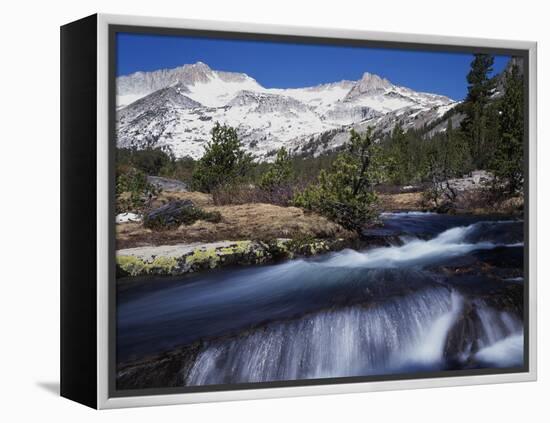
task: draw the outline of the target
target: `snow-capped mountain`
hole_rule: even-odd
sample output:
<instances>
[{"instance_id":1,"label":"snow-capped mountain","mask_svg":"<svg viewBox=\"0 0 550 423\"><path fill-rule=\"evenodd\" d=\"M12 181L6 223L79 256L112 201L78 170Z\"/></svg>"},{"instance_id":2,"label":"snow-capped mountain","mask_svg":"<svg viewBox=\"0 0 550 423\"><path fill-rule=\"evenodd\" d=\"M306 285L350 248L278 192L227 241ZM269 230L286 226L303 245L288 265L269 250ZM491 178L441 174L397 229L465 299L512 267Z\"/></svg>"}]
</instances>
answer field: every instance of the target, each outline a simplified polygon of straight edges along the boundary
<instances>
[{"instance_id":1,"label":"snow-capped mountain","mask_svg":"<svg viewBox=\"0 0 550 423\"><path fill-rule=\"evenodd\" d=\"M285 89L267 89L246 74L213 70L201 61L172 69L138 73L117 77L117 145L124 148L133 147L138 148L153 147L169 149L178 157L189 156L195 158L201 157L215 121L236 127L245 148L260 160L269 159L278 148L284 146L295 152L319 153L336 147L345 141L351 128L361 131L370 125L382 131L390 131L398 120L404 127L418 127L434 120L458 104L447 97L435 94L423 93L395 85L377 75L365 73L359 81L342 81L310 87Z\"/></svg>"},{"instance_id":2,"label":"snow-capped mountain","mask_svg":"<svg viewBox=\"0 0 550 423\"><path fill-rule=\"evenodd\" d=\"M188 64L172 69L164 69L151 72L137 72L130 75L118 77L116 82L117 98L117 107L121 108L140 98L166 87L176 84L186 88L192 98L207 106L216 107L225 105L237 93L242 90L260 91L264 90L254 79L243 73L214 71L201 61L194 64Z\"/></svg>"}]
</instances>

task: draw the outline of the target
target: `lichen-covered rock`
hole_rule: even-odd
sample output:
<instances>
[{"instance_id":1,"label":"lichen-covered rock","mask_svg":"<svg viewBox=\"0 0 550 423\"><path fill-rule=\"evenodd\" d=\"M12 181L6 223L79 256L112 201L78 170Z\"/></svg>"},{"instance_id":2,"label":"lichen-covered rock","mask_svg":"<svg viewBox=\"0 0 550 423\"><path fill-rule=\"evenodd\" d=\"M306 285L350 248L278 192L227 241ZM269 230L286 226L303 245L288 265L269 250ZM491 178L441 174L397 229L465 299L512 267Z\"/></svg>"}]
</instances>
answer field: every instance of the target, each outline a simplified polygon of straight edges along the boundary
<instances>
[{"instance_id":1,"label":"lichen-covered rock","mask_svg":"<svg viewBox=\"0 0 550 423\"><path fill-rule=\"evenodd\" d=\"M294 258L298 256L310 256L340 249L346 246L345 241L340 239L331 241L314 239L305 241L300 241L289 239L277 239L269 241L227 241L208 243L183 244L170 246L141 247L122 250L117 251L116 261L117 267L117 275L121 277L131 277L152 275L171 276L211 269L229 265L252 265Z\"/></svg>"},{"instance_id":2,"label":"lichen-covered rock","mask_svg":"<svg viewBox=\"0 0 550 423\"><path fill-rule=\"evenodd\" d=\"M148 274L153 275L170 275L178 267L178 261L173 257L164 257L162 256L156 257L151 261L146 261L142 258L130 255L122 256L117 255L116 259L117 267L117 274L124 276L139 276Z\"/></svg>"}]
</instances>

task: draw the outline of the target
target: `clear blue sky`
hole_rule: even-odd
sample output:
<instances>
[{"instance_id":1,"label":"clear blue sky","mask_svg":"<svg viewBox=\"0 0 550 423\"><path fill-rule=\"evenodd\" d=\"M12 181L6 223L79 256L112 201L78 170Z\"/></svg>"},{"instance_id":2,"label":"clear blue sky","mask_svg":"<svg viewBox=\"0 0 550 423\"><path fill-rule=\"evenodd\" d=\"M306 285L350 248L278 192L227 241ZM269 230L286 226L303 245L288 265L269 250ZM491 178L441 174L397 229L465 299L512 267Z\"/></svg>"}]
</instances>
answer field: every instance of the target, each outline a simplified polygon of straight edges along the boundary
<instances>
[{"instance_id":1,"label":"clear blue sky","mask_svg":"<svg viewBox=\"0 0 550 423\"><path fill-rule=\"evenodd\" d=\"M309 86L346 79L357 80L366 72L374 73L386 78L395 84L418 90L446 95L456 100L464 99L467 91L466 75L473 55L460 53L448 53L371 48L270 42L204 38L183 36L170 36L117 33L117 75L124 75L139 71L149 71L180 66L187 63L204 62L213 69L246 73L267 88L285 88ZM509 56L495 56L494 72L500 72L509 60Z\"/></svg>"}]
</instances>

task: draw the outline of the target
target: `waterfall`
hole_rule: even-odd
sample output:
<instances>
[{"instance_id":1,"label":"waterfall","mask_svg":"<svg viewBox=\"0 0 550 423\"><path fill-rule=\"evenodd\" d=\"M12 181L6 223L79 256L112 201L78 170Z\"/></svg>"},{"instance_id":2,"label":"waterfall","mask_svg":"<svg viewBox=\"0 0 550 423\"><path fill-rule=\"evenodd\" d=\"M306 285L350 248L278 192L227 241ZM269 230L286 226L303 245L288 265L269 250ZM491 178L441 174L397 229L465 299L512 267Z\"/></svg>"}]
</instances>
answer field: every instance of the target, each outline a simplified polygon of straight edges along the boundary
<instances>
[{"instance_id":1,"label":"waterfall","mask_svg":"<svg viewBox=\"0 0 550 423\"><path fill-rule=\"evenodd\" d=\"M463 298L457 293L444 288L432 288L400 297L392 298L370 306L354 306L314 313L295 320L278 322L231 337L222 338L205 343L187 374L186 385L195 385L237 383L385 374L416 369L444 369L444 348L448 333L463 308ZM521 321L507 313L498 312L481 303L476 306L480 314L483 348L489 348L509 336L516 336L522 333ZM497 359L501 349L495 351L483 350L478 353L481 359Z\"/></svg>"}]
</instances>

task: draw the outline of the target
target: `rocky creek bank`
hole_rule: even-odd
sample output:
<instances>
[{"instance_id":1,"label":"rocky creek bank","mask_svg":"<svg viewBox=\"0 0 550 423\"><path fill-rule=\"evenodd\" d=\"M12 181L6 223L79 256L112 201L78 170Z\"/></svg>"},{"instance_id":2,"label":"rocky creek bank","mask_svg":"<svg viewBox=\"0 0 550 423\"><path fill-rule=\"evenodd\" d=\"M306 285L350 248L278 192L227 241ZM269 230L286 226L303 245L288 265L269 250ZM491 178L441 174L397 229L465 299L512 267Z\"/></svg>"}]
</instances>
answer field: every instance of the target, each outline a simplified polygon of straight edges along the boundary
<instances>
[{"instance_id":1,"label":"rocky creek bank","mask_svg":"<svg viewBox=\"0 0 550 423\"><path fill-rule=\"evenodd\" d=\"M341 239L326 240L318 239L299 241L301 240L279 238L271 241L254 241L250 240L201 243L141 247L118 250L116 256L117 277L166 276L174 276L232 265L255 265L302 257L306 257L328 252L340 250L349 246L349 240Z\"/></svg>"}]
</instances>

